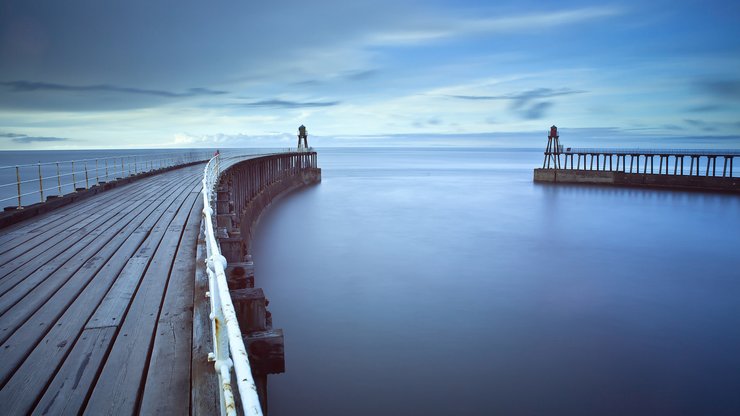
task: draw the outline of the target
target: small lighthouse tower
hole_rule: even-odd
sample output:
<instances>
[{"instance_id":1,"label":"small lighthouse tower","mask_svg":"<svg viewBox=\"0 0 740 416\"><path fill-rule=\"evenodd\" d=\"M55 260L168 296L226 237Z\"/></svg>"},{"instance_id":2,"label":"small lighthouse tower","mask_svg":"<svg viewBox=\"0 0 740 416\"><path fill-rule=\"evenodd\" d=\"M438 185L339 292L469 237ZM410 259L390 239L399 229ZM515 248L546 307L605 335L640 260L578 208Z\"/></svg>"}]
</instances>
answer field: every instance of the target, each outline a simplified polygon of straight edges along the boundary
<instances>
[{"instance_id":1,"label":"small lighthouse tower","mask_svg":"<svg viewBox=\"0 0 740 416\"><path fill-rule=\"evenodd\" d=\"M308 149L307 138L307 130L305 126L301 125L298 129L298 144L297 148L299 151L302 150L306 150Z\"/></svg>"},{"instance_id":2,"label":"small lighthouse tower","mask_svg":"<svg viewBox=\"0 0 740 416\"><path fill-rule=\"evenodd\" d=\"M557 127L552 125L549 132L547 146L544 154L545 156L543 164L543 168L550 168L551 161L553 165L552 168L555 169L560 169L560 161L559 156L562 150L562 148L559 142L559 136L558 132Z\"/></svg>"}]
</instances>

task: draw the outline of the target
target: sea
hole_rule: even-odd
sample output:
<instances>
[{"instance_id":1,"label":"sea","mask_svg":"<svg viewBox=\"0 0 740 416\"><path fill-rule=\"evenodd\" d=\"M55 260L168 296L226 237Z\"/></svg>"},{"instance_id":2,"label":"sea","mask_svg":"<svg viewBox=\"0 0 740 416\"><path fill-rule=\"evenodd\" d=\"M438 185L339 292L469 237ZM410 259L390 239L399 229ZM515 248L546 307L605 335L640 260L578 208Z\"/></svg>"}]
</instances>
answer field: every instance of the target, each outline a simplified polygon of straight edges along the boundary
<instances>
[{"instance_id":1,"label":"sea","mask_svg":"<svg viewBox=\"0 0 740 416\"><path fill-rule=\"evenodd\" d=\"M323 182L283 197L262 215L253 244L257 284L267 295L274 327L284 330L286 373L269 377L269 413L277 415L740 415L740 196L701 192L532 183L533 169L543 163L542 149L460 148L318 149Z\"/></svg>"},{"instance_id":2,"label":"sea","mask_svg":"<svg viewBox=\"0 0 740 416\"><path fill-rule=\"evenodd\" d=\"M701 192L532 183L533 168L543 165L542 149L484 148L318 148L322 182L285 196L262 215L254 241L257 285L267 294L274 327L284 329L286 373L269 377L269 414L274 415L740 415L740 196ZM0 184L9 205L14 205L15 165L21 165L23 180L38 175L38 163L135 156L151 160L197 152L184 150L148 150L0 152ZM44 165L45 187L54 187L55 164Z\"/></svg>"}]
</instances>

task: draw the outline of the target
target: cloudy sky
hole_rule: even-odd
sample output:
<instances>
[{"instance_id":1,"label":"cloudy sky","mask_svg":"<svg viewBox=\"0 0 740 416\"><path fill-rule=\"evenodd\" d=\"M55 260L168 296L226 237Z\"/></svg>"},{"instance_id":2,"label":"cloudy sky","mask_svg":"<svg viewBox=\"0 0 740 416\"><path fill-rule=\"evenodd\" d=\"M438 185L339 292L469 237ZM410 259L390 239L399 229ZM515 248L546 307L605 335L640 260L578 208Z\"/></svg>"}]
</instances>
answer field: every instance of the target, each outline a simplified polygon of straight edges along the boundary
<instances>
[{"instance_id":1,"label":"cloudy sky","mask_svg":"<svg viewBox=\"0 0 740 416\"><path fill-rule=\"evenodd\" d=\"M589 144L627 136L634 142L740 147L740 1L621 1L617 2L440 0L414 1L386 0L160 1L0 0L0 149L276 146L293 144L296 127L305 123L314 145L430 144L453 145L485 144L540 145L550 124L556 124L574 140Z\"/></svg>"}]
</instances>

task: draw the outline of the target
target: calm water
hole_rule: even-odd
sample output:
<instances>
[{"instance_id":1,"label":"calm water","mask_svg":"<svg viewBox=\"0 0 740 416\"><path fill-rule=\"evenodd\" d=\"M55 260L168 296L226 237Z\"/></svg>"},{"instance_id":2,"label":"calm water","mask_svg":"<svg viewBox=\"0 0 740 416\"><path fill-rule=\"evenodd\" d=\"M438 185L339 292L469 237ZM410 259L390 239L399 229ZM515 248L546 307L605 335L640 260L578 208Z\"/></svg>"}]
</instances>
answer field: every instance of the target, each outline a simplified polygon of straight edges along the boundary
<instances>
[{"instance_id":1,"label":"calm water","mask_svg":"<svg viewBox=\"0 0 740 416\"><path fill-rule=\"evenodd\" d=\"M532 184L532 168L541 163L541 151L471 150L357 150L320 150L323 183L287 196L263 215L255 242L256 280L270 298L274 326L285 329L287 374L270 377L270 410L273 415L323 414L336 415L467 415L740 414L740 196L683 192Z\"/></svg>"}]
</instances>

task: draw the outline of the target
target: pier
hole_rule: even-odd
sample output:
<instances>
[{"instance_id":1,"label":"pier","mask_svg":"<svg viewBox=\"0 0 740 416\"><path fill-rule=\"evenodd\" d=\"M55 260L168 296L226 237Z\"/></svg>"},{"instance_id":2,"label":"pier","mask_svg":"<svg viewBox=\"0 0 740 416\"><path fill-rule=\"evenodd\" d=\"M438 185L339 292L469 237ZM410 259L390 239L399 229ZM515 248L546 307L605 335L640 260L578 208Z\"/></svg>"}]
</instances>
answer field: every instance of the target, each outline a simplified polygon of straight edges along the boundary
<instances>
[{"instance_id":1,"label":"pier","mask_svg":"<svg viewBox=\"0 0 740 416\"><path fill-rule=\"evenodd\" d=\"M724 149L620 149L598 148L577 148L565 147L560 144L557 128L552 125L549 135L542 168L534 170L534 182L569 183L584 183L690 189L716 191L740 192L740 172L734 168L734 158L740 157L740 150Z\"/></svg>"},{"instance_id":2,"label":"pier","mask_svg":"<svg viewBox=\"0 0 740 416\"><path fill-rule=\"evenodd\" d=\"M95 189L84 188L62 197L64 204L51 200L32 205L33 216L21 206L4 213L0 238L0 395L4 414L250 414L266 413L267 375L284 371L282 331L273 328L264 293L256 287L250 248L252 230L266 206L289 191L320 181L316 152L304 146L293 151L236 157L217 155L209 161L184 163L138 176L114 179ZM74 197L85 192L85 198Z\"/></svg>"}]
</instances>

